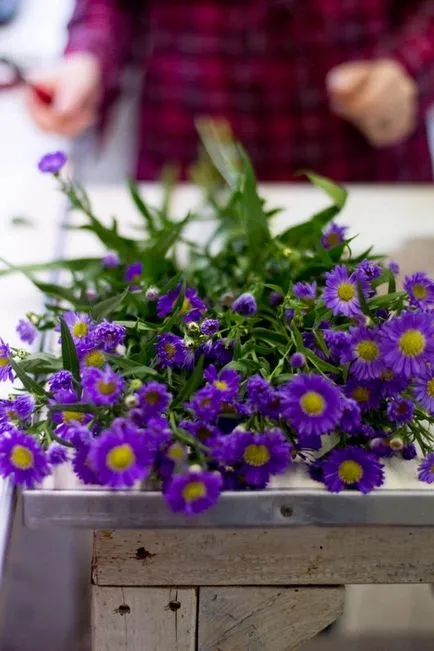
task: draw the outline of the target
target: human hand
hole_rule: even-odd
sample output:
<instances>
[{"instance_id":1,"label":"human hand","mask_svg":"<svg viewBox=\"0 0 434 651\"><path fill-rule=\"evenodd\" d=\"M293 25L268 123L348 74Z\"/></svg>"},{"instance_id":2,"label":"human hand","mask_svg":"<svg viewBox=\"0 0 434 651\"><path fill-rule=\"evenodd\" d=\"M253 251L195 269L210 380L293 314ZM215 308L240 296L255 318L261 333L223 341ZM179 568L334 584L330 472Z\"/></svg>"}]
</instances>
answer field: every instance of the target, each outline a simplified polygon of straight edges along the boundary
<instances>
[{"instance_id":1,"label":"human hand","mask_svg":"<svg viewBox=\"0 0 434 651\"><path fill-rule=\"evenodd\" d=\"M33 119L42 130L68 136L76 136L96 121L98 104L101 90L101 72L100 65L95 56L87 53L76 53L67 56L59 62L54 69L33 77L31 81L52 96L51 103L43 102L32 89L28 88L26 92L26 104Z\"/></svg>"},{"instance_id":2,"label":"human hand","mask_svg":"<svg viewBox=\"0 0 434 651\"><path fill-rule=\"evenodd\" d=\"M391 59L379 59L372 61L352 62L340 65L332 69L327 76L326 83L332 112L353 123L365 136L371 144L377 147L391 146L403 141L410 136L416 126L417 103L417 88L415 82L400 64Z\"/></svg>"}]
</instances>

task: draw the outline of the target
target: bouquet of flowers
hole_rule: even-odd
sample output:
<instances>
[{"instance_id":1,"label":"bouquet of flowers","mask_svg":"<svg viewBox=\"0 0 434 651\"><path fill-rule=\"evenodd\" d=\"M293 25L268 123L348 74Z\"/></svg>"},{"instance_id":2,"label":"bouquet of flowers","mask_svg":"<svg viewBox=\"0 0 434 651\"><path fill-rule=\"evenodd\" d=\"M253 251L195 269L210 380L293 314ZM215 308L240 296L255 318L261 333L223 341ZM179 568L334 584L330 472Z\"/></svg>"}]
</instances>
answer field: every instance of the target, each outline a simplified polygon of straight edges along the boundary
<instances>
[{"instance_id":1,"label":"bouquet of flowers","mask_svg":"<svg viewBox=\"0 0 434 651\"><path fill-rule=\"evenodd\" d=\"M147 205L134 184L130 184L131 196L142 219L144 233L137 238L122 236L116 220L109 226L98 220L83 189L69 181L62 170L66 157L59 151L40 160L40 171L52 173L72 204L87 220L79 227L93 232L107 250L102 257L59 261L45 266L61 268L71 282L44 283L35 276L36 266L20 269L47 295L45 314L30 314L17 325L22 340L31 345L36 337L54 335L53 346L38 353L14 349L0 340L0 380L16 379L17 392L0 402L0 474L28 487L36 485L57 465L69 462L81 482L118 489L158 486L171 509L193 515L214 505L223 490L264 490L274 476L304 466L312 478L334 493L351 488L367 494L384 482L384 459L393 456L407 461L423 454L418 473L421 481L434 481L433 438L429 428L434 419L434 282L421 272L405 278L402 291L396 291L397 265L371 253L354 256L346 229L333 221L347 200L344 188L311 173L308 179L327 193L332 205L308 220L273 236L270 226L276 211L268 209L260 197L250 161L237 145L238 163L208 142L210 154L227 183L227 190L214 192L208 183L206 209L177 221L170 217L167 199L159 210ZM189 226L205 220L216 226L208 242L200 245L188 238ZM188 251L188 264L179 264L176 247L181 241Z\"/></svg>"}]
</instances>

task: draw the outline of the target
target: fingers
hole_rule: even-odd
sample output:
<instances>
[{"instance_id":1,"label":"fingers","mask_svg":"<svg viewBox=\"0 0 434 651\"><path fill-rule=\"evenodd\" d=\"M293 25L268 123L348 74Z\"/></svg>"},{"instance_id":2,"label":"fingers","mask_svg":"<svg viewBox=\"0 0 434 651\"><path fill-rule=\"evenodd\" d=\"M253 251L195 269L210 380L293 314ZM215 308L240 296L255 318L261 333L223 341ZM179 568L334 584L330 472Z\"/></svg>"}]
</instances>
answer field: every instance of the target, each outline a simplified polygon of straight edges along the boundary
<instances>
[{"instance_id":1,"label":"fingers","mask_svg":"<svg viewBox=\"0 0 434 651\"><path fill-rule=\"evenodd\" d=\"M55 106L48 106L39 100L32 90L28 89L26 93L26 105L32 117L39 128L45 132L55 133L60 135L73 136L77 135L94 123L95 117L95 108L82 108L64 113L58 112Z\"/></svg>"},{"instance_id":2,"label":"fingers","mask_svg":"<svg viewBox=\"0 0 434 651\"><path fill-rule=\"evenodd\" d=\"M338 105L345 104L360 93L369 76L370 66L370 62L355 62L347 64L343 64L332 69L326 79L326 86L332 103Z\"/></svg>"}]
</instances>

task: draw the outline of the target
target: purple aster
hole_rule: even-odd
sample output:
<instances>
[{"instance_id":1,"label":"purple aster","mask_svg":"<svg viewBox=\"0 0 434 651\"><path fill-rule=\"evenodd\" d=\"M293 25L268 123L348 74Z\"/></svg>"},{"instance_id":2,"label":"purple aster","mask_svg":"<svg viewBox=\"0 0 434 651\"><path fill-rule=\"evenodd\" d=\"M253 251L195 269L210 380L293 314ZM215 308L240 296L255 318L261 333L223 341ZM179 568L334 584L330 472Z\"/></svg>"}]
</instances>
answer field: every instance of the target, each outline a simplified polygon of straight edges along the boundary
<instances>
[{"instance_id":1,"label":"purple aster","mask_svg":"<svg viewBox=\"0 0 434 651\"><path fill-rule=\"evenodd\" d=\"M292 427L301 435L310 435L319 436L330 432L336 427L342 414L344 402L342 394L332 382L321 376L312 374L299 374L285 386L286 400L284 415Z\"/></svg>"},{"instance_id":2,"label":"purple aster","mask_svg":"<svg viewBox=\"0 0 434 651\"><path fill-rule=\"evenodd\" d=\"M202 443L208 446L215 443L222 435L218 428L204 421L194 421L184 420L179 424L180 428L186 431Z\"/></svg>"},{"instance_id":3,"label":"purple aster","mask_svg":"<svg viewBox=\"0 0 434 651\"><path fill-rule=\"evenodd\" d=\"M293 309L286 309L284 313L285 321L289 324L291 323L295 315L295 310Z\"/></svg>"},{"instance_id":4,"label":"purple aster","mask_svg":"<svg viewBox=\"0 0 434 651\"><path fill-rule=\"evenodd\" d=\"M157 287L151 286L146 291L145 296L147 300L151 302L155 302L159 299L160 295L160 291Z\"/></svg>"},{"instance_id":5,"label":"purple aster","mask_svg":"<svg viewBox=\"0 0 434 651\"><path fill-rule=\"evenodd\" d=\"M173 438L173 434L168 421L165 417L155 416L148 419L146 423L146 426L143 432L150 454L156 454L163 446L167 446Z\"/></svg>"},{"instance_id":6,"label":"purple aster","mask_svg":"<svg viewBox=\"0 0 434 651\"><path fill-rule=\"evenodd\" d=\"M108 352L114 352L121 344L123 346L126 335L126 329L122 326L116 323L105 321L96 325L92 333L92 341L96 347Z\"/></svg>"},{"instance_id":7,"label":"purple aster","mask_svg":"<svg viewBox=\"0 0 434 651\"><path fill-rule=\"evenodd\" d=\"M356 378L350 378L344 388L346 395L358 404L362 412L379 408L381 400L381 382L369 380L360 380Z\"/></svg>"},{"instance_id":8,"label":"purple aster","mask_svg":"<svg viewBox=\"0 0 434 651\"><path fill-rule=\"evenodd\" d=\"M255 297L250 293L243 293L233 302L232 306L232 310L237 313L243 316L249 317L255 315L257 312L257 303Z\"/></svg>"},{"instance_id":9,"label":"purple aster","mask_svg":"<svg viewBox=\"0 0 434 651\"><path fill-rule=\"evenodd\" d=\"M83 443L79 445L74 453L72 460L72 467L74 472L81 481L82 482L87 485L96 485L100 483L99 479L92 461L91 456L92 447L91 443Z\"/></svg>"},{"instance_id":10,"label":"purple aster","mask_svg":"<svg viewBox=\"0 0 434 651\"><path fill-rule=\"evenodd\" d=\"M52 443L49 447L46 453L47 461L51 466L55 466L60 465L68 461L68 449L63 445L56 443Z\"/></svg>"},{"instance_id":11,"label":"purple aster","mask_svg":"<svg viewBox=\"0 0 434 651\"><path fill-rule=\"evenodd\" d=\"M106 253L102 259L102 263L103 265L106 269L110 269L117 268L120 264L120 260L119 256L116 252L110 251Z\"/></svg>"},{"instance_id":12,"label":"purple aster","mask_svg":"<svg viewBox=\"0 0 434 651\"><path fill-rule=\"evenodd\" d=\"M74 445L77 449L83 446L89 447L95 438L92 432L86 427L77 422L73 422L68 429L68 433L67 440Z\"/></svg>"},{"instance_id":13,"label":"purple aster","mask_svg":"<svg viewBox=\"0 0 434 651\"><path fill-rule=\"evenodd\" d=\"M274 389L265 379L258 375L250 377L247 384L247 393L250 407L256 410L263 415L275 419L279 418L286 403L286 396L284 391Z\"/></svg>"},{"instance_id":14,"label":"purple aster","mask_svg":"<svg viewBox=\"0 0 434 651\"><path fill-rule=\"evenodd\" d=\"M166 317L172 312L179 297L182 288L182 284L178 284L175 288L171 290L166 294L161 296L158 301L157 308L157 313L158 317L162 319Z\"/></svg>"},{"instance_id":15,"label":"purple aster","mask_svg":"<svg viewBox=\"0 0 434 651\"><path fill-rule=\"evenodd\" d=\"M163 368L168 367L181 367L186 365L188 355L187 354L187 349L184 340L177 336L170 333L166 333L158 336L156 348L157 348L157 355L159 363Z\"/></svg>"},{"instance_id":16,"label":"purple aster","mask_svg":"<svg viewBox=\"0 0 434 651\"><path fill-rule=\"evenodd\" d=\"M403 448L401 454L403 459L406 460L411 460L417 457L417 451L416 446L412 443L406 443Z\"/></svg>"},{"instance_id":17,"label":"purple aster","mask_svg":"<svg viewBox=\"0 0 434 651\"><path fill-rule=\"evenodd\" d=\"M382 485L384 481L384 468L373 453L368 452L357 446L349 446L346 448L333 450L325 460L323 465L324 477L324 482L329 491L333 493L337 493L347 489L355 489L365 494Z\"/></svg>"},{"instance_id":18,"label":"purple aster","mask_svg":"<svg viewBox=\"0 0 434 651\"><path fill-rule=\"evenodd\" d=\"M90 452L90 460L102 484L115 488L132 487L136 481L142 481L148 476L153 459L153 453L150 452L145 439L130 422L119 417L112 424L110 428L104 431L99 438L95 440Z\"/></svg>"},{"instance_id":19,"label":"purple aster","mask_svg":"<svg viewBox=\"0 0 434 651\"><path fill-rule=\"evenodd\" d=\"M358 432L360 428L361 422L361 410L358 403L352 399L345 399L344 404L343 412L341 418L339 426L343 432L352 434Z\"/></svg>"},{"instance_id":20,"label":"purple aster","mask_svg":"<svg viewBox=\"0 0 434 651\"><path fill-rule=\"evenodd\" d=\"M49 379L48 384L49 389L52 393L56 393L63 390L69 391L72 390L73 384L73 377L71 372L66 370L60 370L52 375Z\"/></svg>"},{"instance_id":21,"label":"purple aster","mask_svg":"<svg viewBox=\"0 0 434 651\"><path fill-rule=\"evenodd\" d=\"M86 367L82 373L82 384L86 400L98 406L110 406L115 404L119 401L125 386L125 382L109 365L101 369L94 367Z\"/></svg>"},{"instance_id":22,"label":"purple aster","mask_svg":"<svg viewBox=\"0 0 434 651\"><path fill-rule=\"evenodd\" d=\"M27 319L21 319L18 324L16 330L19 336L21 341L30 345L34 342L37 336L38 332L34 325Z\"/></svg>"},{"instance_id":23,"label":"purple aster","mask_svg":"<svg viewBox=\"0 0 434 651\"><path fill-rule=\"evenodd\" d=\"M418 478L419 480L430 484L434 483L434 453L430 453L423 459L419 465L418 470Z\"/></svg>"},{"instance_id":24,"label":"purple aster","mask_svg":"<svg viewBox=\"0 0 434 651\"><path fill-rule=\"evenodd\" d=\"M350 362L352 358L351 347L351 338L348 332L328 329L323 331L323 334L325 342L330 351L333 361L340 364L345 364Z\"/></svg>"},{"instance_id":25,"label":"purple aster","mask_svg":"<svg viewBox=\"0 0 434 651\"><path fill-rule=\"evenodd\" d=\"M400 269L399 264L395 261L390 261L388 267L391 272L395 275L399 275L400 271Z\"/></svg>"},{"instance_id":26,"label":"purple aster","mask_svg":"<svg viewBox=\"0 0 434 651\"><path fill-rule=\"evenodd\" d=\"M236 430L219 441L215 454L216 458L227 466L235 467L238 473L248 485L264 487L268 482L271 476L285 472L292 461L292 447L280 429L276 429L261 433L256 433L248 431Z\"/></svg>"},{"instance_id":27,"label":"purple aster","mask_svg":"<svg viewBox=\"0 0 434 651\"><path fill-rule=\"evenodd\" d=\"M184 474L175 475L167 485L164 491L164 497L171 509L175 512L182 512L187 515L194 515L206 510L218 502L221 492L223 484L222 476L217 472L208 472L198 468L190 468L189 472Z\"/></svg>"},{"instance_id":28,"label":"purple aster","mask_svg":"<svg viewBox=\"0 0 434 651\"><path fill-rule=\"evenodd\" d=\"M206 305L198 295L196 290L192 288L185 288L184 297L180 310L180 314L183 315L184 322L188 323L200 320L206 309ZM157 314L160 318L164 318L170 314L173 311L181 293L182 285L178 283L178 286L159 299L157 306Z\"/></svg>"},{"instance_id":29,"label":"purple aster","mask_svg":"<svg viewBox=\"0 0 434 651\"><path fill-rule=\"evenodd\" d=\"M366 287L360 280L355 273L349 275L348 269L343 264L335 267L332 271L325 274L325 288L323 294L324 304L333 311L334 315L341 315L351 318L359 316L362 312L360 306L358 294L358 282L362 288L362 291L366 291Z\"/></svg>"},{"instance_id":30,"label":"purple aster","mask_svg":"<svg viewBox=\"0 0 434 651\"><path fill-rule=\"evenodd\" d=\"M75 344L88 342L90 336L93 329L94 323L88 314L71 312L71 311L65 313L63 317L70 330L73 339Z\"/></svg>"},{"instance_id":31,"label":"purple aster","mask_svg":"<svg viewBox=\"0 0 434 651\"><path fill-rule=\"evenodd\" d=\"M299 369L305 366L306 364L306 359L304 354L299 352L295 352L290 358L290 363L291 367L295 369Z\"/></svg>"},{"instance_id":32,"label":"purple aster","mask_svg":"<svg viewBox=\"0 0 434 651\"><path fill-rule=\"evenodd\" d=\"M196 392L189 403L185 406L194 413L197 418L206 422L214 422L221 410L222 397L221 393L212 386L208 385Z\"/></svg>"},{"instance_id":33,"label":"purple aster","mask_svg":"<svg viewBox=\"0 0 434 651\"><path fill-rule=\"evenodd\" d=\"M126 267L124 276L125 280L128 284L135 285L140 285L142 273L143 273L143 264L139 262L134 262Z\"/></svg>"},{"instance_id":34,"label":"purple aster","mask_svg":"<svg viewBox=\"0 0 434 651\"><path fill-rule=\"evenodd\" d=\"M167 386L158 382L152 381L142 385L137 394L139 401L139 406L144 418L147 419L160 415L165 412L172 398L172 396L167 389Z\"/></svg>"},{"instance_id":35,"label":"purple aster","mask_svg":"<svg viewBox=\"0 0 434 651\"><path fill-rule=\"evenodd\" d=\"M207 360L216 364L223 366L231 362L233 357L234 342L229 340L219 339L213 343Z\"/></svg>"},{"instance_id":36,"label":"purple aster","mask_svg":"<svg viewBox=\"0 0 434 651\"><path fill-rule=\"evenodd\" d=\"M406 424L411 422L413 418L415 407L412 401L402 397L398 397L393 399L388 403L387 408L387 415L389 420L394 423L401 424Z\"/></svg>"},{"instance_id":37,"label":"purple aster","mask_svg":"<svg viewBox=\"0 0 434 651\"><path fill-rule=\"evenodd\" d=\"M45 154L38 162L38 170L44 173L58 174L63 167L66 163L67 159L67 155L62 151L56 151L49 153Z\"/></svg>"},{"instance_id":38,"label":"purple aster","mask_svg":"<svg viewBox=\"0 0 434 651\"><path fill-rule=\"evenodd\" d=\"M404 312L399 316L395 317L383 326L383 339L382 348L385 364L398 374L407 377L417 376L423 372L427 362L434 361L434 324L431 314L420 312Z\"/></svg>"},{"instance_id":39,"label":"purple aster","mask_svg":"<svg viewBox=\"0 0 434 651\"><path fill-rule=\"evenodd\" d=\"M418 402L432 415L434 415L434 366L427 367L416 377L414 384L414 394Z\"/></svg>"},{"instance_id":40,"label":"purple aster","mask_svg":"<svg viewBox=\"0 0 434 651\"><path fill-rule=\"evenodd\" d=\"M59 390L54 395L54 400L49 401L51 406L52 406L51 417L54 423L58 425L55 432L62 436L67 436L68 429L73 425L82 425L88 422L92 419L92 414L74 410L73 404L81 403L75 391L71 390ZM54 408L57 405L68 405L72 405L70 409L59 410Z\"/></svg>"},{"instance_id":41,"label":"purple aster","mask_svg":"<svg viewBox=\"0 0 434 651\"><path fill-rule=\"evenodd\" d=\"M360 327L355 327L350 330L351 340L351 349L353 361L351 368L351 373L359 379L373 379L379 376L384 367L380 348L381 334L377 329L362 326Z\"/></svg>"},{"instance_id":42,"label":"purple aster","mask_svg":"<svg viewBox=\"0 0 434 651\"><path fill-rule=\"evenodd\" d=\"M93 367L102 368L106 363L106 354L90 342L85 344L77 344L76 349L78 357L82 366L85 367Z\"/></svg>"},{"instance_id":43,"label":"purple aster","mask_svg":"<svg viewBox=\"0 0 434 651\"><path fill-rule=\"evenodd\" d=\"M33 396L24 394L15 396L11 399L7 400L0 400L0 420L4 421L15 422L21 421L23 423L28 423L35 407L35 401Z\"/></svg>"},{"instance_id":44,"label":"purple aster","mask_svg":"<svg viewBox=\"0 0 434 651\"><path fill-rule=\"evenodd\" d=\"M272 307L276 307L278 306L283 302L284 298L283 294L280 292L274 291L270 293L269 298L269 302Z\"/></svg>"},{"instance_id":45,"label":"purple aster","mask_svg":"<svg viewBox=\"0 0 434 651\"><path fill-rule=\"evenodd\" d=\"M312 303L315 301L317 292L317 284L315 281L311 283L305 282L299 282L294 284L292 290L294 295L301 300L308 303Z\"/></svg>"},{"instance_id":46,"label":"purple aster","mask_svg":"<svg viewBox=\"0 0 434 651\"><path fill-rule=\"evenodd\" d=\"M321 243L324 248L327 249L333 248L341 244L345 241L346 234L348 227L344 226L340 226L334 222L330 226L324 233L321 238Z\"/></svg>"},{"instance_id":47,"label":"purple aster","mask_svg":"<svg viewBox=\"0 0 434 651\"><path fill-rule=\"evenodd\" d=\"M380 277L383 271L382 267L378 264L366 259L356 266L355 274L362 282L369 283Z\"/></svg>"},{"instance_id":48,"label":"purple aster","mask_svg":"<svg viewBox=\"0 0 434 651\"><path fill-rule=\"evenodd\" d=\"M380 387L381 392L383 397L392 397L403 392L408 388L409 384L409 379L398 375L393 371L389 368L384 368L379 377L379 380L381 380Z\"/></svg>"},{"instance_id":49,"label":"purple aster","mask_svg":"<svg viewBox=\"0 0 434 651\"><path fill-rule=\"evenodd\" d=\"M0 381L5 381L12 380L13 378L12 368L10 362L11 351L9 346L0 338Z\"/></svg>"},{"instance_id":50,"label":"purple aster","mask_svg":"<svg viewBox=\"0 0 434 651\"><path fill-rule=\"evenodd\" d=\"M240 376L238 372L232 369L227 368L219 372L217 370L215 366L210 365L204 373L204 377L209 384L218 392L222 400L229 400L235 397L238 393L240 381Z\"/></svg>"},{"instance_id":51,"label":"purple aster","mask_svg":"<svg viewBox=\"0 0 434 651\"><path fill-rule=\"evenodd\" d=\"M44 452L38 443L30 436L18 430L14 429L9 431L8 435L0 440L0 475L5 478L11 477L16 484L24 485L29 488L42 481L49 473L49 467Z\"/></svg>"},{"instance_id":52,"label":"purple aster","mask_svg":"<svg viewBox=\"0 0 434 651\"><path fill-rule=\"evenodd\" d=\"M209 318L204 320L201 325L200 328L201 333L207 336L211 336L215 334L219 331L220 328L220 324L218 320Z\"/></svg>"},{"instance_id":53,"label":"purple aster","mask_svg":"<svg viewBox=\"0 0 434 651\"><path fill-rule=\"evenodd\" d=\"M419 272L405 277L403 286L409 297L410 305L421 308L427 307L431 307L434 302L434 281L428 277L426 273Z\"/></svg>"}]
</instances>

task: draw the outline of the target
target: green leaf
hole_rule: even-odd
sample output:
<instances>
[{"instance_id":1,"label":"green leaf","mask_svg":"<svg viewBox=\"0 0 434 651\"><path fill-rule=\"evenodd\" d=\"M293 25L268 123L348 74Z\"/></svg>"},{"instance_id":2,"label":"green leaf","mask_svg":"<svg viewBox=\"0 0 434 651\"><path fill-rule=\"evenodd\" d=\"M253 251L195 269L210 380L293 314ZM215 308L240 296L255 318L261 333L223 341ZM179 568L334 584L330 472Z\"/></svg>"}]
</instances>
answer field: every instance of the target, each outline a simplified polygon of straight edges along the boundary
<instances>
[{"instance_id":1,"label":"green leaf","mask_svg":"<svg viewBox=\"0 0 434 651\"><path fill-rule=\"evenodd\" d=\"M333 203L340 211L344 206L348 196L348 192L345 188L325 177L321 176L309 171L303 171L299 174L304 174L314 186L324 191L333 202Z\"/></svg>"},{"instance_id":2,"label":"green leaf","mask_svg":"<svg viewBox=\"0 0 434 651\"><path fill-rule=\"evenodd\" d=\"M314 366L319 370L325 372L333 373L335 374L340 373L341 369L325 361L320 358L311 350L307 348L304 348L303 353L307 359L309 359Z\"/></svg>"},{"instance_id":3,"label":"green leaf","mask_svg":"<svg viewBox=\"0 0 434 651\"><path fill-rule=\"evenodd\" d=\"M11 366L16 375L23 385L26 390L33 394L44 398L48 395L44 388L31 378L22 367L20 363L17 362L11 358L10 361Z\"/></svg>"},{"instance_id":4,"label":"green leaf","mask_svg":"<svg viewBox=\"0 0 434 651\"><path fill-rule=\"evenodd\" d=\"M39 281L35 279L31 279L34 285L42 292L47 296L50 296L54 298L64 300L73 305L74 306L80 304L80 299L78 299L73 290L67 287L53 283L43 282Z\"/></svg>"},{"instance_id":5,"label":"green leaf","mask_svg":"<svg viewBox=\"0 0 434 651\"><path fill-rule=\"evenodd\" d=\"M256 337L264 340L268 342L284 345L289 344L288 337L281 333L270 330L263 328L258 328L252 329L252 335Z\"/></svg>"},{"instance_id":6,"label":"green leaf","mask_svg":"<svg viewBox=\"0 0 434 651\"><path fill-rule=\"evenodd\" d=\"M371 317L371 312L362 287L360 283L357 283L357 289L360 306L363 313L369 317Z\"/></svg>"},{"instance_id":7,"label":"green leaf","mask_svg":"<svg viewBox=\"0 0 434 651\"><path fill-rule=\"evenodd\" d=\"M20 365L26 372L34 375L45 374L57 371L62 368L61 360L57 357L48 353L35 353L29 355L24 359L20 361Z\"/></svg>"},{"instance_id":8,"label":"green leaf","mask_svg":"<svg viewBox=\"0 0 434 651\"><path fill-rule=\"evenodd\" d=\"M245 233L248 243L248 251L251 267L257 270L264 258L267 246L271 239L267 216L264 210L262 202L258 194L257 184L252 166L246 154L242 151L243 165L243 173L241 183L241 187L242 199L240 203L241 207Z\"/></svg>"},{"instance_id":9,"label":"green leaf","mask_svg":"<svg viewBox=\"0 0 434 651\"><path fill-rule=\"evenodd\" d=\"M91 314L94 320L99 321L108 316L117 310L124 302L129 293L128 287L120 294L106 299L94 305L91 310Z\"/></svg>"},{"instance_id":10,"label":"green leaf","mask_svg":"<svg viewBox=\"0 0 434 651\"><path fill-rule=\"evenodd\" d=\"M7 265L8 269L0 269L0 277L19 272L26 275L34 272L61 269L73 271L81 271L91 265L100 263L100 258L82 258L71 260L56 260L51 262L22 265L12 265L2 258L0 258L0 261Z\"/></svg>"},{"instance_id":11,"label":"green leaf","mask_svg":"<svg viewBox=\"0 0 434 651\"><path fill-rule=\"evenodd\" d=\"M122 374L123 377L129 377L131 376L135 378L139 378L149 376L158 377L160 374L154 369L148 366L142 365L138 365L123 371Z\"/></svg>"},{"instance_id":12,"label":"green leaf","mask_svg":"<svg viewBox=\"0 0 434 651\"><path fill-rule=\"evenodd\" d=\"M204 357L202 355L198 361L190 377L180 392L174 401L173 406L181 405L191 397L191 396L201 384L203 380Z\"/></svg>"},{"instance_id":13,"label":"green leaf","mask_svg":"<svg viewBox=\"0 0 434 651\"><path fill-rule=\"evenodd\" d=\"M79 386L81 379L80 374L80 366L74 342L71 333L67 324L63 317L60 320L61 344L63 365L65 369L70 371Z\"/></svg>"},{"instance_id":14,"label":"green leaf","mask_svg":"<svg viewBox=\"0 0 434 651\"><path fill-rule=\"evenodd\" d=\"M148 230L151 235L155 234L157 230L157 226L154 219L153 215L141 196L139 189L137 185L133 180L128 180L128 186L130 193L135 205L140 213L143 217L145 221Z\"/></svg>"},{"instance_id":15,"label":"green leaf","mask_svg":"<svg viewBox=\"0 0 434 651\"><path fill-rule=\"evenodd\" d=\"M54 411L65 411L83 413L95 412L95 406L90 404L76 403L57 403L48 405L49 410Z\"/></svg>"}]
</instances>

